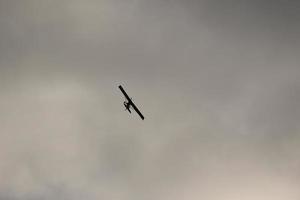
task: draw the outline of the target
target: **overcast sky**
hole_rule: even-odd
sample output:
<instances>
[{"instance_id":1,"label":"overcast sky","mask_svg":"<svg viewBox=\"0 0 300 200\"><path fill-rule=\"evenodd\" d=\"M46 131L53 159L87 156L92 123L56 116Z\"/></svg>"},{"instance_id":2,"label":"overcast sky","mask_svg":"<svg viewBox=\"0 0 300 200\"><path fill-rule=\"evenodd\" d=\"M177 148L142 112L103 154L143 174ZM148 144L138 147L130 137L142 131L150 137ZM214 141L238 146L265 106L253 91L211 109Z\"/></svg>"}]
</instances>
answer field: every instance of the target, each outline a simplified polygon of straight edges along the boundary
<instances>
[{"instance_id":1,"label":"overcast sky","mask_svg":"<svg viewBox=\"0 0 300 200\"><path fill-rule=\"evenodd\" d=\"M275 0L99 0L0 0L0 199L15 200L87 200L110 199L133 200L298 200L300 196L300 2ZM144 122L134 113L130 114L124 111L123 103L124 98L118 89L119 83L123 86L145 116Z\"/></svg>"}]
</instances>

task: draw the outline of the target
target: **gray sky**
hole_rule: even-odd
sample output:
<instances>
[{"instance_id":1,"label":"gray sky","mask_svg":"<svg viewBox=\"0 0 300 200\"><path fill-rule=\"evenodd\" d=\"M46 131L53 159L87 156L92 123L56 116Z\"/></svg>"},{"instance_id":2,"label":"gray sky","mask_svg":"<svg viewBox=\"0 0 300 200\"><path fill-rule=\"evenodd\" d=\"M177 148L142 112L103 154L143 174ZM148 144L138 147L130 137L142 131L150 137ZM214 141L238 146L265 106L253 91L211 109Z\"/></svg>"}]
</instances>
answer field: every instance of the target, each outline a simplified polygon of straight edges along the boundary
<instances>
[{"instance_id":1,"label":"gray sky","mask_svg":"<svg viewBox=\"0 0 300 200\"><path fill-rule=\"evenodd\" d=\"M194 200L198 199L215 200L270 200L295 200L300 198L300 124L300 57L300 3L296 1L264 0L241 1L200 0L44 0L0 0L0 199L16 200L105 199L138 200ZM123 97L116 86L123 85L145 116L145 121L140 120L137 115L124 112Z\"/></svg>"}]
</instances>

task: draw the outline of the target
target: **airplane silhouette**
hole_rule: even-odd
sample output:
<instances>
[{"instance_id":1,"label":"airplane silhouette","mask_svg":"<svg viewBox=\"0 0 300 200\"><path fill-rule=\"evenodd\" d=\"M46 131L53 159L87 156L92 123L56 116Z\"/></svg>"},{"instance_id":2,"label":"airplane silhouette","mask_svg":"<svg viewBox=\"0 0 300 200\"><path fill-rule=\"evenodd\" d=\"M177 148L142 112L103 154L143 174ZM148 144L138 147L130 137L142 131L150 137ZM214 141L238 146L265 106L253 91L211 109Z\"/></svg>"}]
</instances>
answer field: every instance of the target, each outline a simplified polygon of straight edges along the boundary
<instances>
[{"instance_id":1,"label":"airplane silhouette","mask_svg":"<svg viewBox=\"0 0 300 200\"><path fill-rule=\"evenodd\" d=\"M129 97L121 85L118 86L121 91L124 95L127 101L124 101L124 105L126 109L130 114L131 112L130 108L132 105L132 107L137 113L141 118L143 120L144 120L144 116L142 114L133 102L132 100L133 99Z\"/></svg>"}]
</instances>

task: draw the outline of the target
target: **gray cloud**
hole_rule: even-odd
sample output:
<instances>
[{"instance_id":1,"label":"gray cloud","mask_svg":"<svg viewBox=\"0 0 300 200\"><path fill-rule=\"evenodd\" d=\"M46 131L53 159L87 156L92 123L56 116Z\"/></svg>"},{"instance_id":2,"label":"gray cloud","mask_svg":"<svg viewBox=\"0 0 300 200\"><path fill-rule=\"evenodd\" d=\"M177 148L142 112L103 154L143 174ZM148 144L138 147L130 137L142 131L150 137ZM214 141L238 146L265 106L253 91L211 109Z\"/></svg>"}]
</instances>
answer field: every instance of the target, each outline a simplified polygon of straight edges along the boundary
<instances>
[{"instance_id":1,"label":"gray cloud","mask_svg":"<svg viewBox=\"0 0 300 200\"><path fill-rule=\"evenodd\" d=\"M0 5L0 136L0 198L5 199L153 199L197 199L202 198L214 200L238 198L287 200L299 198L299 122L300 117L299 102L300 75L299 64L299 7L297 2L287 1L148 1L144 0L112 1L36 1L9 1L1 0ZM146 116L146 120L142 121L135 115L130 116L122 109L122 97L116 86L122 83Z\"/></svg>"}]
</instances>

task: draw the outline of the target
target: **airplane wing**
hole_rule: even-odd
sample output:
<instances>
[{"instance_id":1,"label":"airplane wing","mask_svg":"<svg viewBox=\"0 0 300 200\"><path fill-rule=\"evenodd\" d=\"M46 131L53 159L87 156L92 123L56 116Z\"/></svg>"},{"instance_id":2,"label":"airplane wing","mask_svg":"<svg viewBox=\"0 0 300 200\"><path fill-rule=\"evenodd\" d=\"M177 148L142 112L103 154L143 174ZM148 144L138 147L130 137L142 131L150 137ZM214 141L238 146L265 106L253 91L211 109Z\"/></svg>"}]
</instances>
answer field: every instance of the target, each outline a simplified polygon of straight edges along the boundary
<instances>
[{"instance_id":1,"label":"airplane wing","mask_svg":"<svg viewBox=\"0 0 300 200\"><path fill-rule=\"evenodd\" d=\"M144 120L144 116L142 114L133 102L130 100L130 103L134 109L138 114L141 118L143 120Z\"/></svg>"},{"instance_id":2,"label":"airplane wing","mask_svg":"<svg viewBox=\"0 0 300 200\"><path fill-rule=\"evenodd\" d=\"M131 101L130 97L129 97L121 85L119 85L119 88L124 95L128 101Z\"/></svg>"}]
</instances>

